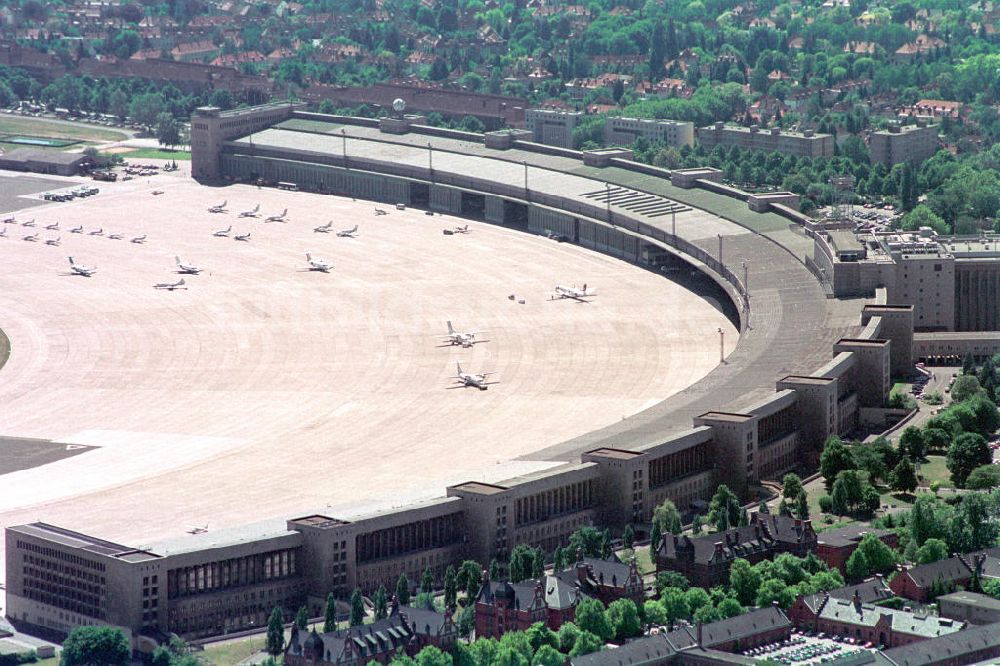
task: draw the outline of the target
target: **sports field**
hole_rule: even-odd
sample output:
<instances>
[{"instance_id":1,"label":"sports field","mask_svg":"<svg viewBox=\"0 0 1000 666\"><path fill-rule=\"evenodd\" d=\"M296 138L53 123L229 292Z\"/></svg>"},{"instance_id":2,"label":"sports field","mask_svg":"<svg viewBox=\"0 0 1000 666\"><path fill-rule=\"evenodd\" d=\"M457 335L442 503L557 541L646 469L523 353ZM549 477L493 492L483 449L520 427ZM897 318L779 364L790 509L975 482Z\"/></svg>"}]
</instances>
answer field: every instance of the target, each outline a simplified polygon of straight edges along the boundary
<instances>
[{"instance_id":1,"label":"sports field","mask_svg":"<svg viewBox=\"0 0 1000 666\"><path fill-rule=\"evenodd\" d=\"M179 173L101 185L97 197L18 212L17 218L36 220L33 230L13 225L0 243L0 326L11 340L11 358L0 371L1 435L96 447L78 455L0 476L0 525L41 520L136 545L183 534L193 525L219 527L328 507L392 506L443 493L445 485L471 479L495 481L553 464L513 459L622 419L692 384L719 363L719 326L732 350L737 332L713 305L662 277L577 247L472 221L468 235L442 235L464 220L383 206L389 214L377 217L372 202L243 186L208 189L188 180L186 164ZM459 360L467 371L497 373L488 391L449 388ZM442 345L446 319L486 340L469 349ZM555 284L586 284L599 291L589 302L549 299ZM237 216L260 202L264 217L289 209L285 224ZM313 228L332 220L334 230L360 225L357 239L313 232ZM307 270L306 252L334 263L329 274ZM174 255L205 270L200 275L176 275ZM68 255L98 271L89 279L69 271ZM153 286L183 278L187 290L166 291ZM227 213L211 214L206 208L227 199ZM235 241L231 234L248 232L249 242ZM21 240L37 230L39 242ZM212 236L231 226L230 237ZM60 247L42 242L59 237Z\"/></svg>"}]
</instances>

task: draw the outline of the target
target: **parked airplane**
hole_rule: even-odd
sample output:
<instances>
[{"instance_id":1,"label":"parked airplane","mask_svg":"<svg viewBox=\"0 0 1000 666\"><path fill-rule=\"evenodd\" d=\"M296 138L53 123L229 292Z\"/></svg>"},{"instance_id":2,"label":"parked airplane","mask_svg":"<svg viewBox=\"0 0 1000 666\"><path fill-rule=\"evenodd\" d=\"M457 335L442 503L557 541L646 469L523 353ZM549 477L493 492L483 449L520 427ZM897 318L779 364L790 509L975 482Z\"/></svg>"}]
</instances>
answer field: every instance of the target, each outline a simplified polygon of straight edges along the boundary
<instances>
[{"instance_id":1,"label":"parked airplane","mask_svg":"<svg viewBox=\"0 0 1000 666\"><path fill-rule=\"evenodd\" d=\"M332 220L325 225L318 226L314 228L314 232L321 233L330 233L332 226Z\"/></svg>"},{"instance_id":2,"label":"parked airplane","mask_svg":"<svg viewBox=\"0 0 1000 666\"><path fill-rule=\"evenodd\" d=\"M483 390L488 390L488 386L499 382L491 382L487 381L487 377L495 373L491 372L483 373L467 373L463 371L459 362L457 362L457 375L453 377L460 386L448 387L451 388L463 388L471 386Z\"/></svg>"},{"instance_id":3,"label":"parked airplane","mask_svg":"<svg viewBox=\"0 0 1000 666\"><path fill-rule=\"evenodd\" d=\"M22 226L27 227L34 227L36 226L34 218L30 220L22 223Z\"/></svg>"},{"instance_id":4,"label":"parked airplane","mask_svg":"<svg viewBox=\"0 0 1000 666\"><path fill-rule=\"evenodd\" d=\"M185 274L196 275L200 273L203 269L194 265L185 263L180 260L179 256L175 256L175 260L178 273Z\"/></svg>"},{"instance_id":5,"label":"parked airplane","mask_svg":"<svg viewBox=\"0 0 1000 666\"><path fill-rule=\"evenodd\" d=\"M131 242L137 244L142 244L144 243L146 239L146 235L141 235L143 236L138 236L131 239Z\"/></svg>"},{"instance_id":6,"label":"parked airplane","mask_svg":"<svg viewBox=\"0 0 1000 666\"><path fill-rule=\"evenodd\" d=\"M2 221L3 224L16 224L16 221L14 216L9 216L11 217L4 218Z\"/></svg>"},{"instance_id":7,"label":"parked airplane","mask_svg":"<svg viewBox=\"0 0 1000 666\"><path fill-rule=\"evenodd\" d=\"M253 209L245 211L240 212L239 217L242 218L253 218L257 217L260 209L260 204L258 203Z\"/></svg>"},{"instance_id":8,"label":"parked airplane","mask_svg":"<svg viewBox=\"0 0 1000 666\"><path fill-rule=\"evenodd\" d=\"M581 289L574 286L568 287L560 285L556 286L553 298L561 299L566 298L573 299L582 302L586 302L584 298L596 296L596 290L589 289L585 283Z\"/></svg>"},{"instance_id":9,"label":"parked airplane","mask_svg":"<svg viewBox=\"0 0 1000 666\"><path fill-rule=\"evenodd\" d=\"M46 246L47 245L54 246L60 246L61 244L61 237L58 237L54 239L49 239L45 241Z\"/></svg>"},{"instance_id":10,"label":"parked airplane","mask_svg":"<svg viewBox=\"0 0 1000 666\"><path fill-rule=\"evenodd\" d=\"M322 259L312 257L310 253L306 253L307 261L312 271L328 272L334 267L330 263Z\"/></svg>"},{"instance_id":11,"label":"parked airplane","mask_svg":"<svg viewBox=\"0 0 1000 666\"><path fill-rule=\"evenodd\" d=\"M220 204L209 207L208 211L211 213L221 213L225 212L227 204L228 204L228 200L226 200Z\"/></svg>"},{"instance_id":12,"label":"parked airplane","mask_svg":"<svg viewBox=\"0 0 1000 666\"><path fill-rule=\"evenodd\" d=\"M356 225L351 229L347 229L336 232L337 237L343 237L356 238L358 230L358 225Z\"/></svg>"},{"instance_id":13,"label":"parked airplane","mask_svg":"<svg viewBox=\"0 0 1000 666\"><path fill-rule=\"evenodd\" d=\"M44 226L46 230L58 230L60 226L59 222L55 222L55 223Z\"/></svg>"},{"instance_id":14,"label":"parked airplane","mask_svg":"<svg viewBox=\"0 0 1000 666\"><path fill-rule=\"evenodd\" d=\"M70 256L69 261L71 269L74 273L87 277L91 277L96 271L96 267L91 267L79 265L75 263L74 257Z\"/></svg>"},{"instance_id":15,"label":"parked airplane","mask_svg":"<svg viewBox=\"0 0 1000 666\"><path fill-rule=\"evenodd\" d=\"M444 336L449 345L460 345L465 348L470 348L478 342L484 342L475 340L478 331L466 332L459 332L454 329L451 321L447 321L448 335Z\"/></svg>"},{"instance_id":16,"label":"parked airplane","mask_svg":"<svg viewBox=\"0 0 1000 666\"><path fill-rule=\"evenodd\" d=\"M84 227L81 225L79 226L71 229L70 232L78 234L83 233Z\"/></svg>"},{"instance_id":17,"label":"parked airplane","mask_svg":"<svg viewBox=\"0 0 1000 666\"><path fill-rule=\"evenodd\" d=\"M27 235L23 237L23 240L31 242L36 242L39 238L39 234L35 233L36 234Z\"/></svg>"},{"instance_id":18,"label":"parked airplane","mask_svg":"<svg viewBox=\"0 0 1000 666\"><path fill-rule=\"evenodd\" d=\"M218 237L228 237L232 229L232 226L230 226L224 230L220 230L213 233L213 236Z\"/></svg>"},{"instance_id":19,"label":"parked airplane","mask_svg":"<svg viewBox=\"0 0 1000 666\"><path fill-rule=\"evenodd\" d=\"M375 214L376 216L387 215L388 211L376 207L375 210Z\"/></svg>"},{"instance_id":20,"label":"parked airplane","mask_svg":"<svg viewBox=\"0 0 1000 666\"><path fill-rule=\"evenodd\" d=\"M154 285L154 289L166 290L170 291L180 289L188 289L185 285L185 281L182 277L180 280L174 283L158 283Z\"/></svg>"},{"instance_id":21,"label":"parked airplane","mask_svg":"<svg viewBox=\"0 0 1000 666\"><path fill-rule=\"evenodd\" d=\"M99 228L99 229L89 232L88 236L89 235L95 236L99 236L103 235L103 228Z\"/></svg>"},{"instance_id":22,"label":"parked airplane","mask_svg":"<svg viewBox=\"0 0 1000 666\"><path fill-rule=\"evenodd\" d=\"M247 232L246 234L240 235L238 234L234 236L234 239L238 241L249 241L251 236L251 232Z\"/></svg>"},{"instance_id":23,"label":"parked airplane","mask_svg":"<svg viewBox=\"0 0 1000 666\"><path fill-rule=\"evenodd\" d=\"M465 225L460 227L456 227L453 229L453 233L458 234L465 234L469 233L469 231L468 224Z\"/></svg>"},{"instance_id":24,"label":"parked airplane","mask_svg":"<svg viewBox=\"0 0 1000 666\"><path fill-rule=\"evenodd\" d=\"M264 222L284 222L287 214L287 208L282 211L282 213L278 215L273 215L266 218Z\"/></svg>"},{"instance_id":25,"label":"parked airplane","mask_svg":"<svg viewBox=\"0 0 1000 666\"><path fill-rule=\"evenodd\" d=\"M108 238L111 239L115 240L119 240L123 239L123 234L119 233L112 233L114 234L109 234Z\"/></svg>"},{"instance_id":26,"label":"parked airplane","mask_svg":"<svg viewBox=\"0 0 1000 666\"><path fill-rule=\"evenodd\" d=\"M4 238L7 237L7 228L5 227L1 229L0 230L0 237Z\"/></svg>"}]
</instances>

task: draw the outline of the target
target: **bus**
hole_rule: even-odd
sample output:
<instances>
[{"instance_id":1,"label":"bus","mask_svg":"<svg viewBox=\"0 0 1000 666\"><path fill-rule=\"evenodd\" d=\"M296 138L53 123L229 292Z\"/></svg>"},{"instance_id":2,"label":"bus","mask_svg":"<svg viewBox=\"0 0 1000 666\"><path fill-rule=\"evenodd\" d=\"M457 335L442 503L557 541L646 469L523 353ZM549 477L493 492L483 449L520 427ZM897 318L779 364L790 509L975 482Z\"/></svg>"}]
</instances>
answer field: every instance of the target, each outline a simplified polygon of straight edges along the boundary
<instances>
[{"instance_id":1,"label":"bus","mask_svg":"<svg viewBox=\"0 0 1000 666\"><path fill-rule=\"evenodd\" d=\"M299 191L297 184L290 182L279 182L277 185L278 189L286 190L291 191Z\"/></svg>"}]
</instances>

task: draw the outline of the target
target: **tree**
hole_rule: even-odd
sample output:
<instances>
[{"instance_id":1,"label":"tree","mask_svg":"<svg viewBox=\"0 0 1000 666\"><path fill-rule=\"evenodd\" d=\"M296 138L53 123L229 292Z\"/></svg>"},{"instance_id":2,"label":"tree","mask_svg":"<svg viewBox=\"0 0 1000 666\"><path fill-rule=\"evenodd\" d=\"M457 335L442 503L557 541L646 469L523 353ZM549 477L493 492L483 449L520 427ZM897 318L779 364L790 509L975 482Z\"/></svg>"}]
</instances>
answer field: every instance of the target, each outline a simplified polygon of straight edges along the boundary
<instances>
[{"instance_id":1,"label":"tree","mask_svg":"<svg viewBox=\"0 0 1000 666\"><path fill-rule=\"evenodd\" d=\"M127 639L121 630L111 626L81 626L72 630L63 644L60 666L123 666L128 663L131 656L131 650Z\"/></svg>"},{"instance_id":2,"label":"tree","mask_svg":"<svg viewBox=\"0 0 1000 666\"><path fill-rule=\"evenodd\" d=\"M308 625L309 615L307 607L303 605L298 610L295 618L295 622L296 626L300 629L306 629Z\"/></svg>"},{"instance_id":3,"label":"tree","mask_svg":"<svg viewBox=\"0 0 1000 666\"><path fill-rule=\"evenodd\" d=\"M801 480L797 474L789 473L783 477L783 490L782 494L785 499L790 500L796 499L799 493L803 489Z\"/></svg>"},{"instance_id":4,"label":"tree","mask_svg":"<svg viewBox=\"0 0 1000 666\"><path fill-rule=\"evenodd\" d=\"M401 574L396 584L395 593L396 598L399 604L404 605L408 605L410 598L410 584L406 574Z\"/></svg>"},{"instance_id":5,"label":"tree","mask_svg":"<svg viewBox=\"0 0 1000 666\"><path fill-rule=\"evenodd\" d=\"M809 512L808 497L806 492L804 489L800 489L796 498L796 514L798 518L804 520L809 518Z\"/></svg>"},{"instance_id":6,"label":"tree","mask_svg":"<svg viewBox=\"0 0 1000 666\"><path fill-rule=\"evenodd\" d=\"M576 657L600 651L602 649L604 641L599 636L587 631L583 631L577 637L573 647L569 653L569 657Z\"/></svg>"},{"instance_id":7,"label":"tree","mask_svg":"<svg viewBox=\"0 0 1000 666\"><path fill-rule=\"evenodd\" d=\"M724 531L739 524L740 506L737 496L724 484L720 484L709 505L708 520L718 531Z\"/></svg>"},{"instance_id":8,"label":"tree","mask_svg":"<svg viewBox=\"0 0 1000 666\"><path fill-rule=\"evenodd\" d=\"M634 545L634 530L631 524L627 524L625 528L623 535L623 545L625 549L632 550Z\"/></svg>"},{"instance_id":9,"label":"tree","mask_svg":"<svg viewBox=\"0 0 1000 666\"><path fill-rule=\"evenodd\" d=\"M662 538L662 534L659 525L656 521L653 521L650 533L650 550L651 558L655 559L655 555Z\"/></svg>"},{"instance_id":10,"label":"tree","mask_svg":"<svg viewBox=\"0 0 1000 666\"><path fill-rule=\"evenodd\" d=\"M962 488L971 472L977 467L991 463L991 453L987 441L980 435L976 433L964 433L955 438L948 450L946 458L946 464L951 474L951 478L956 487Z\"/></svg>"},{"instance_id":11,"label":"tree","mask_svg":"<svg viewBox=\"0 0 1000 666\"><path fill-rule=\"evenodd\" d=\"M135 121L149 128L153 127L156 123L158 115L167 110L166 100L161 93L144 93L133 97L129 106L129 116Z\"/></svg>"},{"instance_id":12,"label":"tree","mask_svg":"<svg viewBox=\"0 0 1000 666\"><path fill-rule=\"evenodd\" d=\"M827 491L830 492L838 475L841 471L854 469L854 460L850 450L838 436L831 436L826 442L820 460L821 473L824 477Z\"/></svg>"},{"instance_id":13,"label":"tree","mask_svg":"<svg viewBox=\"0 0 1000 666\"><path fill-rule=\"evenodd\" d=\"M926 445L923 434L919 428L911 426L905 429L902 433L899 440L899 450L901 454L916 462L922 460L926 454Z\"/></svg>"},{"instance_id":14,"label":"tree","mask_svg":"<svg viewBox=\"0 0 1000 666\"><path fill-rule=\"evenodd\" d=\"M762 581L759 572L753 568L747 560L738 557L732 563L729 576L729 585L735 594L739 602L744 606L754 604L758 591Z\"/></svg>"},{"instance_id":15,"label":"tree","mask_svg":"<svg viewBox=\"0 0 1000 666\"><path fill-rule=\"evenodd\" d=\"M973 356L971 352L967 352L963 358L963 362L962 375L970 375L975 373L976 367L975 361Z\"/></svg>"},{"instance_id":16,"label":"tree","mask_svg":"<svg viewBox=\"0 0 1000 666\"><path fill-rule=\"evenodd\" d=\"M908 524L911 538L918 548L930 539L946 540L953 520L954 510L933 496L925 494L917 495L908 517Z\"/></svg>"},{"instance_id":17,"label":"tree","mask_svg":"<svg viewBox=\"0 0 1000 666\"><path fill-rule=\"evenodd\" d=\"M777 510L778 510L778 515L786 517L791 517L791 510L788 505L785 499L783 497L779 502Z\"/></svg>"},{"instance_id":18,"label":"tree","mask_svg":"<svg viewBox=\"0 0 1000 666\"><path fill-rule=\"evenodd\" d=\"M557 633L559 644L559 651L566 653L571 651L575 643L581 632L574 622L569 622L562 625Z\"/></svg>"},{"instance_id":19,"label":"tree","mask_svg":"<svg viewBox=\"0 0 1000 666\"><path fill-rule=\"evenodd\" d=\"M359 626L363 624L365 613L364 605L361 593L359 588L355 588L350 597L350 605L351 605L349 621L350 626Z\"/></svg>"},{"instance_id":20,"label":"tree","mask_svg":"<svg viewBox=\"0 0 1000 666\"><path fill-rule=\"evenodd\" d=\"M948 541L950 548L953 552L969 552L982 549L996 545L998 533L998 527L993 518L995 498L980 492L973 492L964 495L954 512L954 518L951 522Z\"/></svg>"},{"instance_id":21,"label":"tree","mask_svg":"<svg viewBox=\"0 0 1000 666\"><path fill-rule=\"evenodd\" d=\"M563 666L566 657L550 645L542 645L535 654L531 662L532 666Z\"/></svg>"},{"instance_id":22,"label":"tree","mask_svg":"<svg viewBox=\"0 0 1000 666\"><path fill-rule=\"evenodd\" d=\"M602 532L591 526L585 526L578 529L571 534L569 538L569 547L574 562L576 553L582 551L583 556L594 557L600 557L603 536Z\"/></svg>"},{"instance_id":23,"label":"tree","mask_svg":"<svg viewBox=\"0 0 1000 666\"><path fill-rule=\"evenodd\" d=\"M690 615L691 611L686 598L686 593L682 590L678 588L666 588L661 593L659 601L667 617L668 624L672 628L678 619L687 619Z\"/></svg>"},{"instance_id":24,"label":"tree","mask_svg":"<svg viewBox=\"0 0 1000 666\"><path fill-rule=\"evenodd\" d=\"M969 475L965 483L966 488L974 490L988 490L1000 486L1000 466L991 464L975 468Z\"/></svg>"},{"instance_id":25,"label":"tree","mask_svg":"<svg viewBox=\"0 0 1000 666\"><path fill-rule=\"evenodd\" d=\"M860 548L855 550L846 562L845 571L848 581L853 582L858 582L862 581L870 575L870 569L866 558L863 552Z\"/></svg>"},{"instance_id":26,"label":"tree","mask_svg":"<svg viewBox=\"0 0 1000 666\"><path fill-rule=\"evenodd\" d=\"M445 572L444 581L444 602L446 608L454 608L457 603L457 593L456 572L453 566L449 565Z\"/></svg>"},{"instance_id":27,"label":"tree","mask_svg":"<svg viewBox=\"0 0 1000 666\"><path fill-rule=\"evenodd\" d=\"M642 625L639 618L638 610L634 602L629 599L617 599L610 604L606 612L607 620L613 631L615 639L619 641L641 635L642 631Z\"/></svg>"},{"instance_id":28,"label":"tree","mask_svg":"<svg viewBox=\"0 0 1000 666\"><path fill-rule=\"evenodd\" d=\"M667 587L675 587L684 590L689 589L690 584L686 577L678 572L666 570L668 571L662 571L656 574L655 586L659 594Z\"/></svg>"},{"instance_id":29,"label":"tree","mask_svg":"<svg viewBox=\"0 0 1000 666\"><path fill-rule=\"evenodd\" d=\"M923 546L919 547L916 552L915 561L919 564L928 564L948 558L948 548L946 543L940 539L932 538L926 541Z\"/></svg>"},{"instance_id":30,"label":"tree","mask_svg":"<svg viewBox=\"0 0 1000 666\"><path fill-rule=\"evenodd\" d=\"M611 640L613 634L613 630L608 622L603 604L595 598L584 598L578 603L575 616L575 622L581 631L593 634L603 641Z\"/></svg>"},{"instance_id":31,"label":"tree","mask_svg":"<svg viewBox=\"0 0 1000 666\"><path fill-rule=\"evenodd\" d=\"M685 600L691 613L695 612L700 608L706 605L710 605L711 601L707 592L702 587L691 587L685 593Z\"/></svg>"},{"instance_id":32,"label":"tree","mask_svg":"<svg viewBox=\"0 0 1000 666\"><path fill-rule=\"evenodd\" d=\"M513 583L517 583L533 577L537 553L534 549L525 544L518 544L512 551L510 557L508 571L509 580Z\"/></svg>"},{"instance_id":33,"label":"tree","mask_svg":"<svg viewBox=\"0 0 1000 666\"><path fill-rule=\"evenodd\" d=\"M662 626L667 624L668 620L667 615L662 605L658 601L649 599L644 602L643 611L643 615L648 626Z\"/></svg>"},{"instance_id":34,"label":"tree","mask_svg":"<svg viewBox=\"0 0 1000 666\"><path fill-rule=\"evenodd\" d=\"M283 615L280 607L275 606L272 611L268 621L266 637L266 651L271 655L275 657L282 653L284 646L284 636Z\"/></svg>"},{"instance_id":35,"label":"tree","mask_svg":"<svg viewBox=\"0 0 1000 666\"><path fill-rule=\"evenodd\" d=\"M532 652L537 652L542 646L547 645L557 649L559 643L558 636L542 622L534 622L525 633L530 644Z\"/></svg>"},{"instance_id":36,"label":"tree","mask_svg":"<svg viewBox=\"0 0 1000 666\"><path fill-rule=\"evenodd\" d=\"M336 630L336 605L333 593L332 592L328 594L326 601L323 632L328 633Z\"/></svg>"},{"instance_id":37,"label":"tree","mask_svg":"<svg viewBox=\"0 0 1000 666\"><path fill-rule=\"evenodd\" d=\"M973 374L959 375L955 380L952 386L951 393L953 401L958 402L962 402L983 390L977 377Z\"/></svg>"},{"instance_id":38,"label":"tree","mask_svg":"<svg viewBox=\"0 0 1000 666\"><path fill-rule=\"evenodd\" d=\"M770 510L769 506L766 501L762 500L758 506L758 513L763 514L770 514Z\"/></svg>"},{"instance_id":39,"label":"tree","mask_svg":"<svg viewBox=\"0 0 1000 666\"><path fill-rule=\"evenodd\" d=\"M780 607L784 609L789 608L796 598L796 588L788 585L783 581L776 579L767 579L762 582L758 590L757 596L755 601L757 606L764 607L772 604L772 602L777 601Z\"/></svg>"},{"instance_id":40,"label":"tree","mask_svg":"<svg viewBox=\"0 0 1000 666\"><path fill-rule=\"evenodd\" d=\"M473 599L478 592L481 583L482 567L476 562L472 560L464 560L460 566L457 576L457 586L465 591L467 599Z\"/></svg>"},{"instance_id":41,"label":"tree","mask_svg":"<svg viewBox=\"0 0 1000 666\"><path fill-rule=\"evenodd\" d=\"M384 585L380 585L375 594L373 599L374 617L377 620L388 617L388 594Z\"/></svg>"},{"instance_id":42,"label":"tree","mask_svg":"<svg viewBox=\"0 0 1000 666\"><path fill-rule=\"evenodd\" d=\"M417 666L452 666L453 660L451 655L442 651L434 645L427 645L416 655L415 660Z\"/></svg>"},{"instance_id":43,"label":"tree","mask_svg":"<svg viewBox=\"0 0 1000 666\"><path fill-rule=\"evenodd\" d=\"M653 522L659 526L661 533L681 534L681 516L675 505L671 500L667 499L655 508L653 514Z\"/></svg>"},{"instance_id":44,"label":"tree","mask_svg":"<svg viewBox=\"0 0 1000 666\"><path fill-rule=\"evenodd\" d=\"M434 593L434 586L435 582L433 573L428 566L423 572L421 578L421 592L428 593Z\"/></svg>"},{"instance_id":45,"label":"tree","mask_svg":"<svg viewBox=\"0 0 1000 666\"><path fill-rule=\"evenodd\" d=\"M737 599L731 597L727 597L718 604L715 609L719 615L719 619L725 619L741 615L745 612L745 608L741 605Z\"/></svg>"},{"instance_id":46,"label":"tree","mask_svg":"<svg viewBox=\"0 0 1000 666\"><path fill-rule=\"evenodd\" d=\"M160 645L153 651L150 662L152 666L172 666L173 659L173 655L167 646L163 645Z\"/></svg>"},{"instance_id":47,"label":"tree","mask_svg":"<svg viewBox=\"0 0 1000 666\"><path fill-rule=\"evenodd\" d=\"M180 124L169 112L163 112L156 115L155 135L159 143L164 146L171 147L175 146L181 143L180 132Z\"/></svg>"},{"instance_id":48,"label":"tree","mask_svg":"<svg viewBox=\"0 0 1000 666\"><path fill-rule=\"evenodd\" d=\"M898 464L892 471L890 481L890 487L895 491L913 493L918 485L915 468L908 457L903 457Z\"/></svg>"},{"instance_id":49,"label":"tree","mask_svg":"<svg viewBox=\"0 0 1000 666\"><path fill-rule=\"evenodd\" d=\"M896 562L896 556L892 549L873 533L869 532L862 539L858 546L857 551L861 551L864 554L870 573L888 573L894 569Z\"/></svg>"}]
</instances>

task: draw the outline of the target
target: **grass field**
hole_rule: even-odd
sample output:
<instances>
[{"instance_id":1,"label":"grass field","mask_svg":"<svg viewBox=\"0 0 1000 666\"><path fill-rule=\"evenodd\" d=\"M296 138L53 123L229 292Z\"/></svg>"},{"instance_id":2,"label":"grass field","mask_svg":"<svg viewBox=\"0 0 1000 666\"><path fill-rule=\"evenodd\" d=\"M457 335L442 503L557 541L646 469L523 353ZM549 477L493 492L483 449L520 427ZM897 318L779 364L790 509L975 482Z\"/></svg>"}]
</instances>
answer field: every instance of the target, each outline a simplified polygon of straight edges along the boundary
<instances>
[{"instance_id":1,"label":"grass field","mask_svg":"<svg viewBox=\"0 0 1000 666\"><path fill-rule=\"evenodd\" d=\"M166 160L191 161L191 153L184 151L147 148L142 148L121 153L126 160L139 158L148 159L162 159Z\"/></svg>"},{"instance_id":2,"label":"grass field","mask_svg":"<svg viewBox=\"0 0 1000 666\"><path fill-rule=\"evenodd\" d=\"M194 653L201 661L218 666L232 666L262 650L264 645L264 636L258 636L253 638L210 645L202 652Z\"/></svg>"},{"instance_id":3,"label":"grass field","mask_svg":"<svg viewBox=\"0 0 1000 666\"><path fill-rule=\"evenodd\" d=\"M117 141L127 139L128 135L120 131L105 128L91 127L84 124L74 123L49 119L29 118L17 116L0 115L0 134L10 134L29 135L41 137L74 139L79 141L92 142L98 142Z\"/></svg>"},{"instance_id":4,"label":"grass field","mask_svg":"<svg viewBox=\"0 0 1000 666\"><path fill-rule=\"evenodd\" d=\"M951 479L950 473L946 465L946 460L944 456L936 455L928 456L928 462L921 464L920 469L918 474L921 485L928 486L935 481L939 481L942 488L953 488L954 485Z\"/></svg>"}]
</instances>

